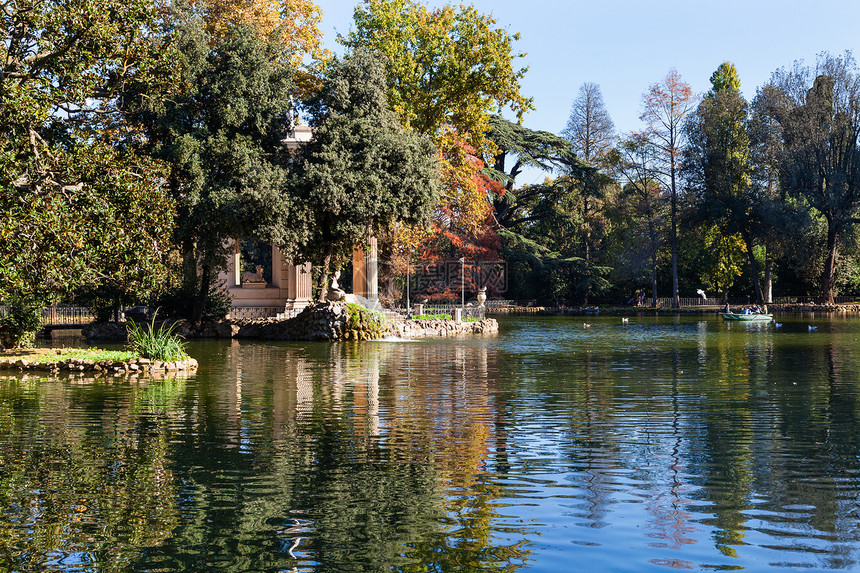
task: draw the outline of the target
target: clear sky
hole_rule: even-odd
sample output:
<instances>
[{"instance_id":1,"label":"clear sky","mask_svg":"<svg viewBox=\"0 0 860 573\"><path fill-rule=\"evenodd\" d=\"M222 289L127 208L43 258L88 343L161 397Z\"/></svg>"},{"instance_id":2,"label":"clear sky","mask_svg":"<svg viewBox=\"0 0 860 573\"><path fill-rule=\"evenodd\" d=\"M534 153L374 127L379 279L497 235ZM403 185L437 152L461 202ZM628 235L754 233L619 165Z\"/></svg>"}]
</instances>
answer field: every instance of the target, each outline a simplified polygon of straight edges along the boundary
<instances>
[{"instance_id":1,"label":"clear sky","mask_svg":"<svg viewBox=\"0 0 860 573\"><path fill-rule=\"evenodd\" d=\"M492 14L500 27L521 35L514 50L527 53L518 67L529 66L521 88L524 95L533 97L536 110L524 117L524 126L559 133L565 126L572 103L584 81L600 84L607 108L619 133L640 129L641 97L650 85L663 79L672 67L700 94L710 89L709 76L726 59L734 63L740 76L742 93L750 100L776 69L800 60L812 65L821 51L838 54L850 49L860 59L860 0L724 0L720 1L686 0L606 0L574 1L552 0L475 0L471 3L482 12ZM347 35L352 24L353 9L359 0L318 0L324 11L322 27L327 47L340 54L343 49L335 43L336 33ZM517 180L518 185L537 182L544 176L532 171ZM427 6L439 6L450 2L428 0Z\"/></svg>"}]
</instances>

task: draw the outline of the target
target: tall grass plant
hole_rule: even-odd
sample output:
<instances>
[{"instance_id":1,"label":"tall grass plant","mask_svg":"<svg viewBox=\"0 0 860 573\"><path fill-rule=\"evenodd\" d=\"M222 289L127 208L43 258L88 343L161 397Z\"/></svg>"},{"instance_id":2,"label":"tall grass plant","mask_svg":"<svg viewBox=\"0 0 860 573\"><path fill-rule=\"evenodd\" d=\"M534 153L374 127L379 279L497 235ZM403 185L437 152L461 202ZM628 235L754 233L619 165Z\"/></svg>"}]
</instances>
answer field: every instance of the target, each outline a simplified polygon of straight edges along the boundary
<instances>
[{"instance_id":1,"label":"tall grass plant","mask_svg":"<svg viewBox=\"0 0 860 573\"><path fill-rule=\"evenodd\" d=\"M186 344L180 335L174 333L176 323L168 325L164 322L156 328L156 315L154 314L150 324L146 327L139 325L130 319L128 323L128 339L127 346L131 351L136 352L142 357L164 362L169 362L186 359L188 356L185 350Z\"/></svg>"}]
</instances>

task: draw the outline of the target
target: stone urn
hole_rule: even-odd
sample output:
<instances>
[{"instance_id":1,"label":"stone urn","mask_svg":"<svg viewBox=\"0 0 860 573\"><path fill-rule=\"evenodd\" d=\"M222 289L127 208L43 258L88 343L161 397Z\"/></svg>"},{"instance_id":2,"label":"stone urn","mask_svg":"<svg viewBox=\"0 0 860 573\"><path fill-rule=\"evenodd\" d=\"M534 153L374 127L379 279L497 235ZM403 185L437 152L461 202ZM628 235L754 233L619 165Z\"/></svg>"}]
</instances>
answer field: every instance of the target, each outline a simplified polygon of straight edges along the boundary
<instances>
[{"instance_id":1,"label":"stone urn","mask_svg":"<svg viewBox=\"0 0 860 573\"><path fill-rule=\"evenodd\" d=\"M481 287L478 291L477 295L476 297L480 307L483 307L486 300L487 300L486 287Z\"/></svg>"}]
</instances>

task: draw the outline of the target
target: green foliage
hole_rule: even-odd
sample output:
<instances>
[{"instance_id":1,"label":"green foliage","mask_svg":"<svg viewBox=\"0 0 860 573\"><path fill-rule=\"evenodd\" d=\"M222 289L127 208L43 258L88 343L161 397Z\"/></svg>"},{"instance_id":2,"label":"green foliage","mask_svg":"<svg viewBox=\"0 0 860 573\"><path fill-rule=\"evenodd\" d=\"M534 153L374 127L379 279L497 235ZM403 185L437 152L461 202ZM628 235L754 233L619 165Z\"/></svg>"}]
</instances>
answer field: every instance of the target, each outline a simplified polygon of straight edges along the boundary
<instances>
[{"instance_id":1,"label":"green foliage","mask_svg":"<svg viewBox=\"0 0 860 573\"><path fill-rule=\"evenodd\" d=\"M357 304L352 303L348 303L346 307L348 315L347 324L347 330L345 334L345 338L351 340L371 340L380 338L386 334L387 328L386 319L383 314L369 310Z\"/></svg>"},{"instance_id":2,"label":"green foliage","mask_svg":"<svg viewBox=\"0 0 860 573\"><path fill-rule=\"evenodd\" d=\"M384 61L376 55L357 49L348 59L331 67L323 90L315 104L320 123L312 141L301 149L295 189L298 203L305 209L301 219L308 222L309 232L297 246L303 258L323 267L324 280L330 263L337 267L347 259L353 245L365 243L369 230L390 229L396 222L415 223L426 220L437 199L439 180L435 149L429 140L403 128L388 106L385 91Z\"/></svg>"},{"instance_id":3,"label":"green foliage","mask_svg":"<svg viewBox=\"0 0 860 573\"><path fill-rule=\"evenodd\" d=\"M30 347L34 345L36 334L41 327L42 311L42 306L37 304L29 303L19 300L14 300L7 306L7 314L0 319L0 345L10 347Z\"/></svg>"},{"instance_id":4,"label":"green foliage","mask_svg":"<svg viewBox=\"0 0 860 573\"><path fill-rule=\"evenodd\" d=\"M712 95L722 90L727 90L736 92L740 90L740 80L736 69L733 63L726 61L719 66L712 75L710 79L712 86L712 92L708 95Z\"/></svg>"},{"instance_id":5,"label":"green foliage","mask_svg":"<svg viewBox=\"0 0 860 573\"><path fill-rule=\"evenodd\" d=\"M127 346L129 350L149 359L167 362L186 359L188 356L185 350L185 344L179 335L174 334L176 323L169 325L165 321L156 328L156 316L154 315L149 325L143 326L137 324L131 319L128 323L128 339Z\"/></svg>"},{"instance_id":6,"label":"green foliage","mask_svg":"<svg viewBox=\"0 0 860 573\"><path fill-rule=\"evenodd\" d=\"M823 53L814 69L797 64L790 71L780 70L760 93L762 116L780 128L778 132L780 148L777 157L779 179L783 193L803 200L827 221L823 266L820 282L821 299L825 302L832 302L836 280L840 244L855 224L860 201L860 148L857 143L860 132L860 71L851 53L839 56Z\"/></svg>"},{"instance_id":7,"label":"green foliage","mask_svg":"<svg viewBox=\"0 0 860 573\"><path fill-rule=\"evenodd\" d=\"M564 257L531 239L510 231L503 229L499 232L503 245L502 255L508 263L510 284L514 285L511 293L514 298L539 298L582 302L591 296L606 291L610 285L606 278L611 269L604 266L587 264L581 257Z\"/></svg>"},{"instance_id":8,"label":"green foliage","mask_svg":"<svg viewBox=\"0 0 860 573\"><path fill-rule=\"evenodd\" d=\"M163 315L173 318L191 318L192 309L188 302L197 298L199 291L198 283L193 283L189 286L184 284L167 289L159 294L155 301L155 306L159 308ZM203 303L201 318L208 319L222 319L229 313L232 306L232 296L223 285L213 282Z\"/></svg>"},{"instance_id":9,"label":"green foliage","mask_svg":"<svg viewBox=\"0 0 860 573\"><path fill-rule=\"evenodd\" d=\"M149 96L168 87L174 78L169 47L158 41L156 5L147 0L104 0L96 9L88 2L69 3L50 0L35 3L5 2L0 25L6 41L0 43L0 213L0 297L50 302L86 286L102 284L131 293L148 292L164 278L163 254L166 250L174 207L162 190L164 166L137 154L127 144L137 136L126 121L126 103L130 97Z\"/></svg>"},{"instance_id":10,"label":"green foliage","mask_svg":"<svg viewBox=\"0 0 860 573\"><path fill-rule=\"evenodd\" d=\"M171 164L170 192L177 202L179 215L173 240L182 248L186 291L197 287L191 310L193 320L200 320L212 284L226 260L225 239L247 236L276 244L292 244L304 233L306 220L292 209L291 195L285 192L290 157L287 148L281 143L292 123L293 70L284 59L278 57L278 46L267 43L248 26L234 26L213 48L201 18L179 12L175 17L174 39L179 47L184 90L165 101L151 102L144 100L138 108L136 118L147 131L149 152Z\"/></svg>"},{"instance_id":11,"label":"green foliage","mask_svg":"<svg viewBox=\"0 0 860 573\"><path fill-rule=\"evenodd\" d=\"M524 221L532 221L541 217L529 209L530 205L544 198L553 201L562 189L551 183L537 184L515 190L515 180L525 166L549 171L559 169L568 174L567 180L581 182L580 189L594 190L595 171L578 158L571 143L563 138L545 131L531 130L497 116L491 116L489 137L499 150L493 161L488 162L494 168L485 170L493 179L503 182L506 191L502 194L494 193L490 198L493 203L495 217L499 224L509 228L516 226ZM509 158L513 160L513 164L509 165Z\"/></svg>"},{"instance_id":12,"label":"green foliage","mask_svg":"<svg viewBox=\"0 0 860 573\"><path fill-rule=\"evenodd\" d=\"M532 100L520 95L520 82L528 68L515 69L513 61L524 56L513 51L513 43L520 37L497 27L493 17L479 12L471 5L445 6L431 11L415 0L366 0L356 7L354 16L355 26L343 43L353 51L364 49L383 54L387 60L385 80L391 105L403 124L422 134L430 135L438 146L445 126L452 126L462 138L480 152L485 151L485 135L488 130L490 113L499 113L508 106L519 120L532 107Z\"/></svg>"}]
</instances>

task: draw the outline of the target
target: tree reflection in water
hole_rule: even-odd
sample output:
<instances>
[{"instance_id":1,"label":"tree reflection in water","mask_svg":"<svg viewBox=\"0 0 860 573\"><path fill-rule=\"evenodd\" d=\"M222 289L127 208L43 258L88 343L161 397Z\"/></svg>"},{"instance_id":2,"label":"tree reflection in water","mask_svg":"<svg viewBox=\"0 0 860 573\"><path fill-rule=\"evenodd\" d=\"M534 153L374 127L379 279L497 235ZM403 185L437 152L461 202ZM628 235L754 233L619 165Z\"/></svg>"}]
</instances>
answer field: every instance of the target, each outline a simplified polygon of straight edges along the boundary
<instances>
[{"instance_id":1,"label":"tree reflection in water","mask_svg":"<svg viewBox=\"0 0 860 573\"><path fill-rule=\"evenodd\" d=\"M0 381L0 568L75 570L405 571L514 571L522 568L557 569L572 562L584 571L660 567L703 569L816 567L851 568L859 561L856 492L860 484L860 355L855 351L860 321L822 322L814 338L802 322L787 320L779 331L700 320L631 319L626 325L596 317L587 332L562 319L517 320L498 338L402 343L325 344L196 342L191 346L202 367L190 379L150 383L8 377Z\"/></svg>"},{"instance_id":2,"label":"tree reflection in water","mask_svg":"<svg viewBox=\"0 0 860 573\"><path fill-rule=\"evenodd\" d=\"M65 380L31 377L4 377L0 384L0 493L2 563L11 570L88 567L104 570L121 570L133 563L142 549L161 545L179 522L175 480L169 465L166 414L180 400L184 385L181 381L169 380L144 386L80 379L73 385Z\"/></svg>"}]
</instances>

